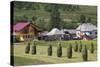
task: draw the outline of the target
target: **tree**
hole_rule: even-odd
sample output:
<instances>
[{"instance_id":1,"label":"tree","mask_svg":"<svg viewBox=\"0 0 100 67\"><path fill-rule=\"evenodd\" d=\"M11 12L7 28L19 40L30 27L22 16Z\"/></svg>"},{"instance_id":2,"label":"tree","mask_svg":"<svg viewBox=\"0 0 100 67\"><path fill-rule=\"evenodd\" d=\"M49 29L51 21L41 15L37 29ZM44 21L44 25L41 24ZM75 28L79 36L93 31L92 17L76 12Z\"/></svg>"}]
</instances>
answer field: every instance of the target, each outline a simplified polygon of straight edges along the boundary
<instances>
[{"instance_id":1,"label":"tree","mask_svg":"<svg viewBox=\"0 0 100 67\"><path fill-rule=\"evenodd\" d=\"M94 53L94 45L95 44L91 43L90 48L90 53Z\"/></svg>"},{"instance_id":2,"label":"tree","mask_svg":"<svg viewBox=\"0 0 100 67\"><path fill-rule=\"evenodd\" d=\"M49 45L48 50L48 56L52 56L52 47L53 46Z\"/></svg>"},{"instance_id":3,"label":"tree","mask_svg":"<svg viewBox=\"0 0 100 67\"><path fill-rule=\"evenodd\" d=\"M25 48L25 53L29 53L30 49L30 43L28 43Z\"/></svg>"},{"instance_id":4,"label":"tree","mask_svg":"<svg viewBox=\"0 0 100 67\"><path fill-rule=\"evenodd\" d=\"M57 57L61 57L62 55L62 48L60 43L57 45L59 45L57 49Z\"/></svg>"},{"instance_id":5,"label":"tree","mask_svg":"<svg viewBox=\"0 0 100 67\"><path fill-rule=\"evenodd\" d=\"M49 5L45 5L44 9L45 7L45 11L50 12L52 11L53 4L47 4Z\"/></svg>"},{"instance_id":6,"label":"tree","mask_svg":"<svg viewBox=\"0 0 100 67\"><path fill-rule=\"evenodd\" d=\"M32 50L31 52L34 56L36 53L36 45L34 40L32 47Z\"/></svg>"},{"instance_id":7,"label":"tree","mask_svg":"<svg viewBox=\"0 0 100 67\"><path fill-rule=\"evenodd\" d=\"M72 58L72 46L73 45L69 44L67 50L67 56L68 58Z\"/></svg>"},{"instance_id":8,"label":"tree","mask_svg":"<svg viewBox=\"0 0 100 67\"><path fill-rule=\"evenodd\" d=\"M80 21L81 23L85 23L86 21L86 16L84 15L80 15Z\"/></svg>"},{"instance_id":9,"label":"tree","mask_svg":"<svg viewBox=\"0 0 100 67\"><path fill-rule=\"evenodd\" d=\"M50 14L50 22L51 28L49 29L56 28L60 29L60 21L61 23L60 13L58 9L58 6L54 5Z\"/></svg>"},{"instance_id":10,"label":"tree","mask_svg":"<svg viewBox=\"0 0 100 67\"><path fill-rule=\"evenodd\" d=\"M36 24L38 27L39 25L39 28L43 30L47 30L47 29L49 26L47 28L46 23L44 19L44 18L41 17L37 19Z\"/></svg>"},{"instance_id":11,"label":"tree","mask_svg":"<svg viewBox=\"0 0 100 67\"><path fill-rule=\"evenodd\" d=\"M88 59L88 53L86 45L85 44L82 50L82 57L83 61L87 61Z\"/></svg>"},{"instance_id":12,"label":"tree","mask_svg":"<svg viewBox=\"0 0 100 67\"><path fill-rule=\"evenodd\" d=\"M37 17L36 16L32 16L32 21L36 21Z\"/></svg>"},{"instance_id":13,"label":"tree","mask_svg":"<svg viewBox=\"0 0 100 67\"><path fill-rule=\"evenodd\" d=\"M91 24L91 18L89 16L87 19L88 24L90 22Z\"/></svg>"}]
</instances>

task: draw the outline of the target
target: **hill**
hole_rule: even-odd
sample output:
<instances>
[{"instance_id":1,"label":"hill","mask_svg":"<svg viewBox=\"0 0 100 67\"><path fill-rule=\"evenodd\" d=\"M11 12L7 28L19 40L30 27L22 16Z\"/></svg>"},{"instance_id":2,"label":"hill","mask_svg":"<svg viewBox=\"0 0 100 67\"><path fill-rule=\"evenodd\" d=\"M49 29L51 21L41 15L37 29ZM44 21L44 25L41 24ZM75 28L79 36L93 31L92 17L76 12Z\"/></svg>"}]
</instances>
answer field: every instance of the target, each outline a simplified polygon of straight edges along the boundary
<instances>
[{"instance_id":1,"label":"hill","mask_svg":"<svg viewBox=\"0 0 100 67\"><path fill-rule=\"evenodd\" d=\"M51 30L47 27L50 26L50 20L51 16L50 15L51 11L55 5L56 6L57 6L60 13L60 17L62 21L61 20L61 24L63 27L64 28L72 29L77 27L81 22L80 20L80 16L83 15L87 17L91 18L91 23L95 24L96 26L97 24L97 7L95 6L82 5L78 5L62 4L53 4L41 3L27 2L23 2L15 1L14 4L14 23L18 22L19 21L26 20L31 21L37 25L44 30Z\"/></svg>"}]
</instances>

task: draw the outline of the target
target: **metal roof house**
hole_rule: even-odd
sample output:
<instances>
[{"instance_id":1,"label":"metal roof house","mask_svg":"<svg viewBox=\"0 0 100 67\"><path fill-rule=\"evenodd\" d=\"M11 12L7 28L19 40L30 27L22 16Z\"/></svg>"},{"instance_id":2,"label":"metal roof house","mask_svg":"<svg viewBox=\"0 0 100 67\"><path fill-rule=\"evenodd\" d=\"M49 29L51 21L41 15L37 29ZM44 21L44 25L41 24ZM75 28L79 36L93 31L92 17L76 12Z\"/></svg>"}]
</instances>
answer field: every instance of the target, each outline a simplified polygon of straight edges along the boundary
<instances>
[{"instance_id":1,"label":"metal roof house","mask_svg":"<svg viewBox=\"0 0 100 67\"><path fill-rule=\"evenodd\" d=\"M97 27L91 23L84 23L80 25L76 28L76 33L77 37L88 40L91 39L98 37L97 36Z\"/></svg>"}]
</instances>

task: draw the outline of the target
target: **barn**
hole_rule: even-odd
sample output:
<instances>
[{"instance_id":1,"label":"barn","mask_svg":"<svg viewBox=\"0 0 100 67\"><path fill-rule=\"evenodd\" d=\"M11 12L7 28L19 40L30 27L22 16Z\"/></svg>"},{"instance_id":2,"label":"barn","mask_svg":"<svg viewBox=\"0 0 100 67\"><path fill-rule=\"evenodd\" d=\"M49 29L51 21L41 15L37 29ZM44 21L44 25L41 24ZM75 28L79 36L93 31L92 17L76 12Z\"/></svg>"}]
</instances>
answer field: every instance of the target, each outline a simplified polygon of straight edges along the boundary
<instances>
[{"instance_id":1,"label":"barn","mask_svg":"<svg viewBox=\"0 0 100 67\"><path fill-rule=\"evenodd\" d=\"M38 27L38 26L35 25L35 24L28 22L24 22L26 21L22 22L17 22L17 24L13 25L13 34L12 34L14 38L17 38L17 40L22 41L33 39L37 38L38 34L40 31Z\"/></svg>"}]
</instances>

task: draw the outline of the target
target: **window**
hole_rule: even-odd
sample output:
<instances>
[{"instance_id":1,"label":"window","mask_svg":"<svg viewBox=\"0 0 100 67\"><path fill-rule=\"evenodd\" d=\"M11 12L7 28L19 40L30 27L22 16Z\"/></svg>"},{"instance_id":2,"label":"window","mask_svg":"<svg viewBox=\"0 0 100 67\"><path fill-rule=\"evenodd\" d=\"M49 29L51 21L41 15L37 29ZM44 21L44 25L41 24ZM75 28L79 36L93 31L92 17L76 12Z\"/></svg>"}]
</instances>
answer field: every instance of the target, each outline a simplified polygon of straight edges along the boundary
<instances>
[{"instance_id":1,"label":"window","mask_svg":"<svg viewBox=\"0 0 100 67\"><path fill-rule=\"evenodd\" d=\"M92 32L89 33L92 34Z\"/></svg>"},{"instance_id":2,"label":"window","mask_svg":"<svg viewBox=\"0 0 100 67\"><path fill-rule=\"evenodd\" d=\"M94 33L97 34L97 32Z\"/></svg>"}]
</instances>

